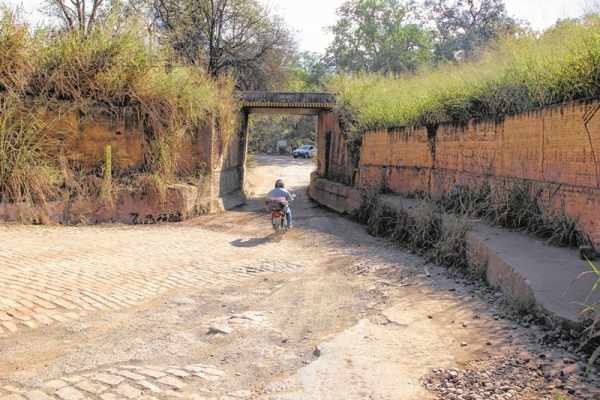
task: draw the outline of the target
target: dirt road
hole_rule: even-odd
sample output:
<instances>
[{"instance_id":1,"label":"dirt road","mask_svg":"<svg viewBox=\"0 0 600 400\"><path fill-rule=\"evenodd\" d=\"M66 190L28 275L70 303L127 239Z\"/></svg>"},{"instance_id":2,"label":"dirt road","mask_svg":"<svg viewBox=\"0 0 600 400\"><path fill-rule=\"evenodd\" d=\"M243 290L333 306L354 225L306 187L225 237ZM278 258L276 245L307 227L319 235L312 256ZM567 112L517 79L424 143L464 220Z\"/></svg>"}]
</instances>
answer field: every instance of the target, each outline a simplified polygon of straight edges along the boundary
<instances>
[{"instance_id":1,"label":"dirt road","mask_svg":"<svg viewBox=\"0 0 600 400\"><path fill-rule=\"evenodd\" d=\"M461 399L554 399L560 391L567 398L598 398L593 384L583 382L575 372L582 367L572 355L541 347L533 342L544 333L538 327L523 328L503 318L499 299L491 304L485 290L449 276L446 271L432 266L424 267L422 260L367 235L362 227L309 201L304 193L313 163L282 158L257 157L249 178L255 198L244 208L175 225L68 227L0 226L0 400L29 399L269 399L431 399L438 398ZM261 211L260 195L268 191L276 177L282 177L299 197L294 206L296 228L281 239L272 236L268 216Z\"/></svg>"}]
</instances>

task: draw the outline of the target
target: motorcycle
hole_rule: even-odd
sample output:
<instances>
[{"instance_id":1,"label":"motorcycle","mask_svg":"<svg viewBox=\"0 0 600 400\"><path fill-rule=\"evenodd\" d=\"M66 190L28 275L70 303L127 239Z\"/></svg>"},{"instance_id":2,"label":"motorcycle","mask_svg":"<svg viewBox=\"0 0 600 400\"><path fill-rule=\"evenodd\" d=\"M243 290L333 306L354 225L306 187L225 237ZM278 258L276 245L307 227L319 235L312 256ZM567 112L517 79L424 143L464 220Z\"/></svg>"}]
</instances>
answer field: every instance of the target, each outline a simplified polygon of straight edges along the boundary
<instances>
[{"instance_id":1,"label":"motorcycle","mask_svg":"<svg viewBox=\"0 0 600 400\"><path fill-rule=\"evenodd\" d=\"M276 233L281 234L287 232L288 228L287 220L286 215L286 207L289 205L280 203L280 204L271 206L271 214L272 224L273 228Z\"/></svg>"},{"instance_id":2,"label":"motorcycle","mask_svg":"<svg viewBox=\"0 0 600 400\"><path fill-rule=\"evenodd\" d=\"M271 219L273 228L275 232L279 234L283 234L287 232L288 228L288 224L286 216L286 212L289 205L288 201L285 199L271 199L269 200L271 215ZM292 196L292 200L296 197Z\"/></svg>"}]
</instances>

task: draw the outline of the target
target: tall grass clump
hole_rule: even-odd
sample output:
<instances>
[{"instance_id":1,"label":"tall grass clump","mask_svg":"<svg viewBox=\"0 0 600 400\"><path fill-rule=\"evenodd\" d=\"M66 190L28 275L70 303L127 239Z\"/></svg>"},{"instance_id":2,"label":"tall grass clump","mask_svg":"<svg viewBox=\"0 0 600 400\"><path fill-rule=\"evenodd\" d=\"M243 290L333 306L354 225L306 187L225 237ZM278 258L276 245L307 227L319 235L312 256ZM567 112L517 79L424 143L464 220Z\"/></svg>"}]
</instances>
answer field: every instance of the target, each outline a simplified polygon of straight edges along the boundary
<instances>
[{"instance_id":1,"label":"tall grass clump","mask_svg":"<svg viewBox=\"0 0 600 400\"><path fill-rule=\"evenodd\" d=\"M0 58L0 99L5 95L18 93L23 90L29 79L34 67L34 62L31 57L35 50L35 45L26 26L18 25L16 13L8 9L0 7L0 53L2 56Z\"/></svg>"},{"instance_id":2,"label":"tall grass clump","mask_svg":"<svg viewBox=\"0 0 600 400\"><path fill-rule=\"evenodd\" d=\"M361 220L366 221L368 233L375 236L388 238L401 246L410 250L415 253L425 257L429 261L451 268L467 270L468 264L466 247L466 235L471 226L468 219L463 216L444 216L441 208L436 204L427 200L419 200L415 207L410 209L393 207L375 202L364 206L361 212L368 213L368 217Z\"/></svg>"},{"instance_id":3,"label":"tall grass clump","mask_svg":"<svg viewBox=\"0 0 600 400\"><path fill-rule=\"evenodd\" d=\"M587 374L591 372L594 365L600 358L600 301L593 302L589 299L600 289L600 268L590 260L586 260L591 271L585 274L591 274L596 280L589 294L586 306L583 312L583 314L592 318L592 324L587 328L588 338L583 344L581 348L586 347L591 344L596 346L588 362Z\"/></svg>"},{"instance_id":4,"label":"tall grass clump","mask_svg":"<svg viewBox=\"0 0 600 400\"><path fill-rule=\"evenodd\" d=\"M548 189L541 186L536 186L530 183L514 183L499 190L492 190L491 185L487 182L478 187L457 186L450 192L436 201L444 212L466 217L486 220L494 225L531 234L546 240L548 244L565 247L577 247L590 244L590 239L581 228L577 220L568 215L563 204L559 207L551 206L553 194L548 198Z\"/></svg>"},{"instance_id":5,"label":"tall grass clump","mask_svg":"<svg viewBox=\"0 0 600 400\"><path fill-rule=\"evenodd\" d=\"M27 113L14 98L4 98L0 105L0 200L12 202L24 202L45 203L46 200L55 196L59 173L50 155L52 143L44 133L43 127L37 116Z\"/></svg>"},{"instance_id":6,"label":"tall grass clump","mask_svg":"<svg viewBox=\"0 0 600 400\"><path fill-rule=\"evenodd\" d=\"M370 219L373 213L375 213L378 208L379 202L378 197L381 193L382 189L375 187L364 187L361 192L361 204L354 214L354 218L360 223L368 225Z\"/></svg>"},{"instance_id":7,"label":"tall grass clump","mask_svg":"<svg viewBox=\"0 0 600 400\"><path fill-rule=\"evenodd\" d=\"M467 245L466 236L471 227L470 222L465 217L451 215L446 218L442 227L440 238L435 243L433 248L432 257L435 262L440 265L444 265L450 268L468 270L469 266L467 252Z\"/></svg>"},{"instance_id":8,"label":"tall grass clump","mask_svg":"<svg viewBox=\"0 0 600 400\"><path fill-rule=\"evenodd\" d=\"M339 75L332 78L328 84L328 90L337 93L340 107L351 114L356 124L355 134L368 129L409 126L433 126L446 122L465 123L471 120L498 120L510 115L570 100L599 97L600 93L600 17L592 16L580 21L563 21L539 36L532 34L501 39L491 47L477 60L425 69L413 75L395 77L372 74Z\"/></svg>"},{"instance_id":9,"label":"tall grass clump","mask_svg":"<svg viewBox=\"0 0 600 400\"><path fill-rule=\"evenodd\" d=\"M226 96L230 93L221 93L219 84L197 68L182 66L168 70L164 61L169 55L146 45L147 38L139 25L132 24L123 31L114 34L108 26L99 26L91 34L84 37L78 32L47 36L41 39L44 43L38 56L38 67L30 82L29 92L44 99L67 101L76 106L104 106L108 111L117 110L121 107L130 107L157 135L168 131L175 132L179 129L189 128L203 121L211 111L218 109L222 95Z\"/></svg>"}]
</instances>

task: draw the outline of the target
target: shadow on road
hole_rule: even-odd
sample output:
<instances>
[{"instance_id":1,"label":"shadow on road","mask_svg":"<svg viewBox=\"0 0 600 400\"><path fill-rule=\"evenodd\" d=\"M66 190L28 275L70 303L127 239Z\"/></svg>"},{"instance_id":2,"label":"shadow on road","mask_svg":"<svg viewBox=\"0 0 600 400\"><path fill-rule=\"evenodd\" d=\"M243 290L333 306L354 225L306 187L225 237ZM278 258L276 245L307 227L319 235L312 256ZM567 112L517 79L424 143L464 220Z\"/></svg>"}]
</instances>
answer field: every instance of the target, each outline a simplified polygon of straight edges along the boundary
<instances>
[{"instance_id":1,"label":"shadow on road","mask_svg":"<svg viewBox=\"0 0 600 400\"><path fill-rule=\"evenodd\" d=\"M229 243L234 247L247 248L257 247L268 243L273 238L272 234L265 237L260 238L238 239L235 240Z\"/></svg>"}]
</instances>

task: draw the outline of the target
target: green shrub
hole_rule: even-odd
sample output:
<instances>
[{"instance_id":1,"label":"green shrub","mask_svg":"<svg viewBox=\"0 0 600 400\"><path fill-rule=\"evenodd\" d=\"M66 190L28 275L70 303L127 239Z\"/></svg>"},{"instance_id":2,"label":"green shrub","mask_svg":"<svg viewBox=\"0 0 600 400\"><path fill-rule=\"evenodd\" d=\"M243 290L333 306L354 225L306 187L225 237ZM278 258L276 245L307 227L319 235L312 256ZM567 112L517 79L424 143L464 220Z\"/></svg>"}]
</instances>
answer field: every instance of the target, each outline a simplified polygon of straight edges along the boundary
<instances>
[{"instance_id":1,"label":"green shrub","mask_svg":"<svg viewBox=\"0 0 600 400\"><path fill-rule=\"evenodd\" d=\"M451 64L432 69L425 69L414 75L394 77L371 74L340 75L332 78L327 85L330 91L337 93L340 106L345 115L349 113L354 117L348 119L355 123L355 129L348 129L350 134L358 134L366 129L407 126L428 126L448 122L465 123L472 119L480 120L487 119L496 120L518 113L569 100L597 97L600 93L600 17L593 16L581 21L563 21L540 36L531 34L516 38L506 38L499 41L478 60L455 65Z\"/></svg>"}]
</instances>

